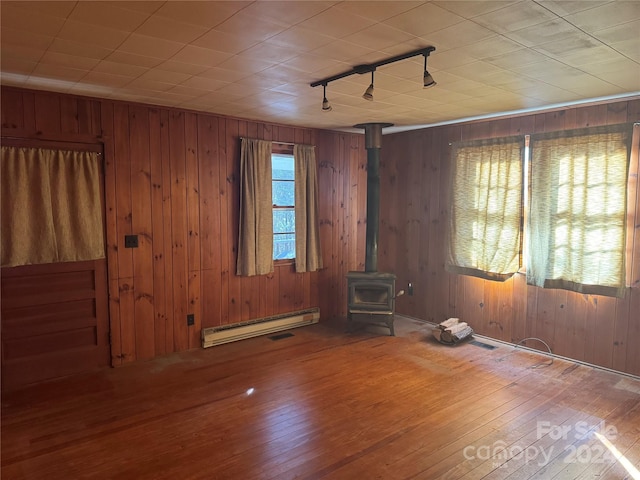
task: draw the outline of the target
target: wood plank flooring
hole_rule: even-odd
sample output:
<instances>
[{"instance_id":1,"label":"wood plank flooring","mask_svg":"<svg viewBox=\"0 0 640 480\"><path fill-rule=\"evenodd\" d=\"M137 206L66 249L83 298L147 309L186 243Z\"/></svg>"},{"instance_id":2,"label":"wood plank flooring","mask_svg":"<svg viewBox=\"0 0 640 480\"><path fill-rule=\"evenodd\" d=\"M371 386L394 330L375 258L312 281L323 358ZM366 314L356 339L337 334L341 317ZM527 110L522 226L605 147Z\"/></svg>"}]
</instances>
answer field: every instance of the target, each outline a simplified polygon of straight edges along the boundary
<instances>
[{"instance_id":1,"label":"wood plank flooring","mask_svg":"<svg viewBox=\"0 0 640 480\"><path fill-rule=\"evenodd\" d=\"M397 319L397 338L373 327L350 334L344 333L344 324L326 323L292 330L293 336L274 341L267 336L44 383L2 395L1 479L313 479L620 479L633 477L594 434L600 434L637 468L640 463L640 380L556 359L549 365L549 357L483 340L499 347L492 350L467 343L454 347L441 346L430 339L430 326L408 319Z\"/></svg>"}]
</instances>

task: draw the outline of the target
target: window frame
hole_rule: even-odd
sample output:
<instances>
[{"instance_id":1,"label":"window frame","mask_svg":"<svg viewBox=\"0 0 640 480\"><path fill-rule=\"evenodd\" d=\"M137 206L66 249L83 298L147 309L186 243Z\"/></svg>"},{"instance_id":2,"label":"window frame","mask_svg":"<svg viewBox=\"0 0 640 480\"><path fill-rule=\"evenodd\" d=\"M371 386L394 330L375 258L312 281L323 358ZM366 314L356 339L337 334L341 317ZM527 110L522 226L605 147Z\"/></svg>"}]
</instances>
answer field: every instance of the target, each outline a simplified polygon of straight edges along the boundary
<instances>
[{"instance_id":1,"label":"window frame","mask_svg":"<svg viewBox=\"0 0 640 480\"><path fill-rule=\"evenodd\" d=\"M272 142L272 159L274 154L279 155L290 155L293 159L294 151L294 145L289 143ZM273 259L274 264L275 266L282 265L290 265L295 264L295 254L294 257L285 259ZM294 205L290 206L277 206L272 203L272 214L277 210L289 210L293 209L295 213L295 199L294 201ZM273 234L274 238L274 248L272 252L272 258L275 250L275 236L278 235L274 232ZM293 180L290 181L294 183L294 191L295 189L295 175ZM294 231L289 233L296 234L294 225ZM274 180L272 172L272 184Z\"/></svg>"},{"instance_id":2,"label":"window frame","mask_svg":"<svg viewBox=\"0 0 640 480\"><path fill-rule=\"evenodd\" d=\"M623 253L625 270L623 282L625 289L630 287L632 282L631 261L633 238L635 229L636 205L635 197L640 189L640 180L638 176L640 149L640 123L636 122L606 125L575 129L567 129L566 131L594 130L619 127L623 129L628 126L631 130L628 139L630 145L626 186L627 191L626 198L626 235L627 239ZM532 200L532 181L534 165L531 148L532 136L545 134L522 133L524 147L522 151L522 183L521 187L522 203L522 210L520 230L521 235L520 258L520 267L516 273L526 275L527 271L528 244L530 235L529 227L530 209ZM610 295L605 293L597 293L603 295ZM562 287L548 287L552 288L564 288ZM567 291L575 291L568 288ZM492 140L492 137L485 140Z\"/></svg>"}]
</instances>

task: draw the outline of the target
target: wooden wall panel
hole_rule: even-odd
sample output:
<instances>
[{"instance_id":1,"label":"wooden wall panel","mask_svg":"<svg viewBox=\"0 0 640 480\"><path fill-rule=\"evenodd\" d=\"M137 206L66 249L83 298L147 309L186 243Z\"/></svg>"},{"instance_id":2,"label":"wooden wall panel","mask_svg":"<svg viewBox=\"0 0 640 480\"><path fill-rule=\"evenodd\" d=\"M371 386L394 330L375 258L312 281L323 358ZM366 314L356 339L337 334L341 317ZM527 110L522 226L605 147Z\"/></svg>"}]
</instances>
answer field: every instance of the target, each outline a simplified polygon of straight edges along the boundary
<instances>
[{"instance_id":1,"label":"wooden wall panel","mask_svg":"<svg viewBox=\"0 0 640 480\"><path fill-rule=\"evenodd\" d=\"M403 282L412 277L418 300L396 302L398 311L410 316L436 322L455 316L469 322L477 333L514 343L528 337L540 337L559 355L634 374L640 374L640 356L636 347L640 342L640 260L640 195L637 189L630 189L631 221L629 253L631 285L625 298L619 299L527 286L524 274L517 274L507 282L499 283L450 274L444 269L445 241L448 221L450 150L449 144L454 141L551 131L626 122L640 121L640 99L595 105L568 108L528 115L472 122L388 135L383 140L384 172L381 195L384 200L381 215L382 268L396 273ZM637 145L632 158L631 175L637 175L638 155ZM529 341L526 346L547 350L541 342ZM420 222L420 229L404 228L412 220ZM420 215L416 220L414 204L421 201ZM417 271L408 258L417 260L419 267ZM415 164L423 164L419 172L415 171Z\"/></svg>"},{"instance_id":2,"label":"wooden wall panel","mask_svg":"<svg viewBox=\"0 0 640 480\"><path fill-rule=\"evenodd\" d=\"M366 154L363 135L323 131L228 118L214 115L12 88L2 88L2 136L104 144L106 236L112 366L200 346L200 328L250 320L311 307L321 307L322 318L346 315L346 272L364 268L366 197ZM316 145L320 191L320 219L324 268L318 272L298 274L291 263L278 264L273 274L251 278L235 276L239 199L239 174L240 136ZM139 248L124 249L124 235L138 234ZM195 325L187 327L186 314L195 314Z\"/></svg>"},{"instance_id":3,"label":"wooden wall panel","mask_svg":"<svg viewBox=\"0 0 640 480\"><path fill-rule=\"evenodd\" d=\"M155 357L155 322L154 299L154 275L148 274L154 271L153 249L152 196L150 150L150 130L148 109L144 107L131 107L129 111L129 140L131 171L132 208L131 213L131 230L138 236L139 246L134 252L132 249L134 286L134 312L136 359L149 359Z\"/></svg>"}]
</instances>

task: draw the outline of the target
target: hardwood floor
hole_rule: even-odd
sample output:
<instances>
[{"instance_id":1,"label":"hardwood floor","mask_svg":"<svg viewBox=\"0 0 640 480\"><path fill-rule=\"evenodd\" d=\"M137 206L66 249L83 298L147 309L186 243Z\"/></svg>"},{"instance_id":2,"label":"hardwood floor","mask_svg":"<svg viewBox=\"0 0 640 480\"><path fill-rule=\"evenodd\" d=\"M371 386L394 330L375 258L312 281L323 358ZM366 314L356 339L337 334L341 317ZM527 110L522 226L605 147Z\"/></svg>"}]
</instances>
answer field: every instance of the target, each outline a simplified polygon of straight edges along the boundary
<instances>
[{"instance_id":1,"label":"hardwood floor","mask_svg":"<svg viewBox=\"0 0 640 480\"><path fill-rule=\"evenodd\" d=\"M550 366L548 357L484 340L484 344L499 345L492 350L468 343L454 347L441 346L430 339L430 326L407 319L396 320L397 338L367 330L345 335L342 325L323 323L290 331L294 335L277 341L262 337L57 380L2 395L2 442L1 475L3 479L330 479L588 479L634 478L595 435L596 430L637 468L640 463L640 380L556 359Z\"/></svg>"}]
</instances>

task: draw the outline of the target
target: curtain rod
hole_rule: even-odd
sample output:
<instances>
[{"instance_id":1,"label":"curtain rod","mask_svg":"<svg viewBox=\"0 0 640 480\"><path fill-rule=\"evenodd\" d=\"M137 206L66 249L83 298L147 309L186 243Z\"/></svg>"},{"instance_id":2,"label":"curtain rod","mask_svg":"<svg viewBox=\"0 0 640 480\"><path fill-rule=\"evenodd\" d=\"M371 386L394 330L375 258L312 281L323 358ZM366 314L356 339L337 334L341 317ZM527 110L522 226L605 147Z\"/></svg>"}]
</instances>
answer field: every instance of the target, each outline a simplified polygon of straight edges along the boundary
<instances>
[{"instance_id":1,"label":"curtain rod","mask_svg":"<svg viewBox=\"0 0 640 480\"><path fill-rule=\"evenodd\" d=\"M286 142L269 140L265 140L263 141L268 141L272 143L276 143L293 146L297 144L290 142ZM239 137L242 140L262 140L260 139L256 139L248 137L241 137L243 136Z\"/></svg>"},{"instance_id":2,"label":"curtain rod","mask_svg":"<svg viewBox=\"0 0 640 480\"><path fill-rule=\"evenodd\" d=\"M272 140L263 140L268 142L275 143L285 145L295 146L296 145L304 145L308 146L315 147L315 145L300 143L287 142ZM249 137L245 137L241 136L240 139L242 140L246 139L247 140L261 140L259 139L254 139Z\"/></svg>"}]
</instances>

